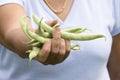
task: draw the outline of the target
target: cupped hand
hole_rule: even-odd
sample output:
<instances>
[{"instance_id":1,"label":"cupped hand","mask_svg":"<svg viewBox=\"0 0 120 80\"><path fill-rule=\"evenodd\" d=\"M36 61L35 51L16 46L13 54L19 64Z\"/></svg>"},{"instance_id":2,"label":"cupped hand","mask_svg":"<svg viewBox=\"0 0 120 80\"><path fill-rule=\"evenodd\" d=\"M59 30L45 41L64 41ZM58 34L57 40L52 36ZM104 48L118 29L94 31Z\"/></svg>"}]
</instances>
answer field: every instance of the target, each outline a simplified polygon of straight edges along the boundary
<instances>
[{"instance_id":1,"label":"cupped hand","mask_svg":"<svg viewBox=\"0 0 120 80\"><path fill-rule=\"evenodd\" d=\"M42 47L42 49L40 51L38 57L37 55L37 60L43 64L45 65L49 65L49 64L53 65L63 62L68 56L70 52L70 41L65 39L61 38L60 32L60 28L58 27L57 26L54 30L53 35L52 33L53 37L51 40L46 41ZM56 24L57 22L57 20L54 20L52 21L45 22L49 25L52 26Z\"/></svg>"}]
</instances>

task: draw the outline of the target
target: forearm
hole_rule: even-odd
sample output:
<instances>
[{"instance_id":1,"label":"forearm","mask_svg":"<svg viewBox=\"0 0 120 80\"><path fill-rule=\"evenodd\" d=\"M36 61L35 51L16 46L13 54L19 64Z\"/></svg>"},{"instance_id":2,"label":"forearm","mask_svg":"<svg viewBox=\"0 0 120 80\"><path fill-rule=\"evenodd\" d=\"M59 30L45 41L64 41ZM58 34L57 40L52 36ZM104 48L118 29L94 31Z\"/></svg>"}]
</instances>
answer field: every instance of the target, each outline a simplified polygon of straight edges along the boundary
<instances>
[{"instance_id":1,"label":"forearm","mask_svg":"<svg viewBox=\"0 0 120 80\"><path fill-rule=\"evenodd\" d=\"M120 34L116 35L118 36L113 37L113 42L111 54L109 60L108 64L108 68L111 79L112 80L119 80L120 78L120 74L119 76L120 72Z\"/></svg>"},{"instance_id":2,"label":"forearm","mask_svg":"<svg viewBox=\"0 0 120 80\"><path fill-rule=\"evenodd\" d=\"M16 53L22 57L27 57L28 55L24 52L27 50L32 48L29 46L27 46L23 43L29 41L29 40L24 34L21 30L22 29L17 28L19 29L14 29L10 31L7 33L6 34L4 37L4 38L1 39L1 43L2 45Z\"/></svg>"},{"instance_id":3,"label":"forearm","mask_svg":"<svg viewBox=\"0 0 120 80\"><path fill-rule=\"evenodd\" d=\"M24 10L20 5L14 4L7 4L9 5L1 6L0 7L0 43L7 48L15 52L21 56L23 57L27 57L27 54L25 54L25 51L31 48L31 47L26 46L24 43L25 41L29 41L29 40L25 35L21 29L20 24L20 19L24 16L26 16L26 14ZM14 12L9 11L11 10L12 8ZM33 30L32 28L29 29Z\"/></svg>"}]
</instances>

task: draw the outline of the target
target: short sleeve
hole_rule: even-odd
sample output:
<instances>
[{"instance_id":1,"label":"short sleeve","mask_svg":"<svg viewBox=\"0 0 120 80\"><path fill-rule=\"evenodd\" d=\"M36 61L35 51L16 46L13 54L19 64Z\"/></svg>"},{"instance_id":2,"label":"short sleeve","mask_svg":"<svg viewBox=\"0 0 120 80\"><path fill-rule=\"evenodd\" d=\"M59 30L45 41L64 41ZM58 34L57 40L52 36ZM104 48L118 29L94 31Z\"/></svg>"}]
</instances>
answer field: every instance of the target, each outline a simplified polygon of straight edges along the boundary
<instances>
[{"instance_id":1,"label":"short sleeve","mask_svg":"<svg viewBox=\"0 0 120 80\"><path fill-rule=\"evenodd\" d=\"M11 3L21 4L19 5L23 6L23 0L0 0L0 6Z\"/></svg>"},{"instance_id":2,"label":"short sleeve","mask_svg":"<svg viewBox=\"0 0 120 80\"><path fill-rule=\"evenodd\" d=\"M114 29L113 27L112 34L113 36L119 34L120 32L120 0L113 0L113 14L115 22Z\"/></svg>"}]
</instances>

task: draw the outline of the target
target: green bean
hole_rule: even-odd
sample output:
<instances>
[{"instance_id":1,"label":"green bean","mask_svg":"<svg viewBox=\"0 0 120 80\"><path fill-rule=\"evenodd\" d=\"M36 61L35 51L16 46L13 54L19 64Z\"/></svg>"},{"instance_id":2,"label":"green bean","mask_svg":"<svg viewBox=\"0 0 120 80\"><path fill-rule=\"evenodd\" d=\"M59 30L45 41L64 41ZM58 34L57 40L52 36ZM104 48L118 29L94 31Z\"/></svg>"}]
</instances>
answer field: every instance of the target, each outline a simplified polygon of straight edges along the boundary
<instances>
[{"instance_id":1,"label":"green bean","mask_svg":"<svg viewBox=\"0 0 120 80\"><path fill-rule=\"evenodd\" d=\"M40 42L40 43L44 44L46 40L47 41L47 40L50 40L50 38L45 38L38 35L30 31L27 31L29 35L34 39ZM74 47L77 47L77 46L72 46L71 49L74 49L75 50ZM76 49L76 50L78 50Z\"/></svg>"},{"instance_id":2,"label":"green bean","mask_svg":"<svg viewBox=\"0 0 120 80\"><path fill-rule=\"evenodd\" d=\"M40 18L35 14L33 14L32 17L35 23L39 26L39 24L41 20L42 19L38 19Z\"/></svg>"},{"instance_id":3,"label":"green bean","mask_svg":"<svg viewBox=\"0 0 120 80\"><path fill-rule=\"evenodd\" d=\"M33 39L35 39L35 40L40 42L43 43L49 38L44 39L46 38L42 37L37 34L33 32L28 29L28 26L23 26L27 28L25 28L26 30L25 31L27 32L27 36L29 36Z\"/></svg>"},{"instance_id":4,"label":"green bean","mask_svg":"<svg viewBox=\"0 0 120 80\"><path fill-rule=\"evenodd\" d=\"M53 25L55 26L51 26L54 28L61 26L58 24Z\"/></svg>"},{"instance_id":5,"label":"green bean","mask_svg":"<svg viewBox=\"0 0 120 80\"><path fill-rule=\"evenodd\" d=\"M36 43L35 42L31 44L30 45L38 46L45 43L45 41L50 40L50 38L46 38L42 37L39 35L29 30L27 25L23 26L22 24L21 27L24 27L24 30L22 31L27 32L27 35L25 35L31 38L31 40L35 41L39 41ZM23 20L24 20L24 19L23 18ZM72 48L73 48L73 47L72 46Z\"/></svg>"},{"instance_id":6,"label":"green bean","mask_svg":"<svg viewBox=\"0 0 120 80\"><path fill-rule=\"evenodd\" d=\"M44 18L42 18L39 23L38 27L38 31L39 35L47 38L52 38L52 34L48 32L47 32L41 27L41 23L43 19ZM59 26L59 24L54 24L56 25L52 26L54 28Z\"/></svg>"},{"instance_id":7,"label":"green bean","mask_svg":"<svg viewBox=\"0 0 120 80\"><path fill-rule=\"evenodd\" d=\"M34 48L31 50L27 50L26 53L29 53L29 61L31 64L31 60L36 57L39 53L40 52L40 48L36 47L32 47Z\"/></svg>"},{"instance_id":8,"label":"green bean","mask_svg":"<svg viewBox=\"0 0 120 80\"><path fill-rule=\"evenodd\" d=\"M39 23L38 30L39 35L47 38L49 37L49 38L53 35L49 33L44 31L44 30L41 26L41 22L43 18L42 18Z\"/></svg>"},{"instance_id":9,"label":"green bean","mask_svg":"<svg viewBox=\"0 0 120 80\"><path fill-rule=\"evenodd\" d=\"M101 34L78 34L66 32L65 31L61 31L61 37L65 39L74 40L81 40L79 41L91 40L104 37L105 39L105 36ZM51 27L45 23L46 22L41 21L41 27L45 30L50 33L53 33L54 29L54 28ZM34 14L33 15L33 19L35 22L35 23L39 24L37 23L41 20Z\"/></svg>"},{"instance_id":10,"label":"green bean","mask_svg":"<svg viewBox=\"0 0 120 80\"><path fill-rule=\"evenodd\" d=\"M23 31L26 35L26 36L32 40L33 39L36 41L38 41L42 43L44 43L47 39L46 37L46 39L33 32L28 29L28 25L25 23L25 19L28 17L23 17L20 22L20 25ZM31 40L30 43L32 42ZM28 41L28 43L29 43L29 42Z\"/></svg>"},{"instance_id":11,"label":"green bean","mask_svg":"<svg viewBox=\"0 0 120 80\"><path fill-rule=\"evenodd\" d=\"M75 28L63 30L64 32L77 33L81 33L85 31L85 30L89 30L87 28L83 28L77 27Z\"/></svg>"},{"instance_id":12,"label":"green bean","mask_svg":"<svg viewBox=\"0 0 120 80\"><path fill-rule=\"evenodd\" d=\"M30 61L38 55L40 51L40 48L36 47L33 47L33 51L32 49L29 55L29 59Z\"/></svg>"},{"instance_id":13,"label":"green bean","mask_svg":"<svg viewBox=\"0 0 120 80\"><path fill-rule=\"evenodd\" d=\"M29 53L33 50L27 50L26 53L31 54Z\"/></svg>"},{"instance_id":14,"label":"green bean","mask_svg":"<svg viewBox=\"0 0 120 80\"><path fill-rule=\"evenodd\" d=\"M37 15L33 14L33 18L34 22L38 25L38 34L35 33L31 31L30 30L28 27L29 26L25 23L25 19L29 17L23 17L20 22L20 25L22 29L25 34L30 40L30 41L25 43L28 44L26 45L33 46L33 49L31 50L26 51L26 53L29 53L29 61L30 61L38 55L40 51L40 49L45 42L45 41L50 40L51 40L53 31L54 31L54 28L60 26L57 24L52 27L48 25L43 21L38 18ZM105 38L105 36L101 34L78 34L85 31L85 30L89 30L85 28L83 28L77 27L79 28L74 28L65 30L61 30L61 37L65 39L72 40L77 40L82 41L91 40L99 38ZM71 47L72 50L79 50L80 48L81 47L77 44L72 44Z\"/></svg>"},{"instance_id":15,"label":"green bean","mask_svg":"<svg viewBox=\"0 0 120 80\"><path fill-rule=\"evenodd\" d=\"M72 44L71 47L72 50L80 50L80 46L77 44Z\"/></svg>"},{"instance_id":16,"label":"green bean","mask_svg":"<svg viewBox=\"0 0 120 80\"><path fill-rule=\"evenodd\" d=\"M78 40L82 41L91 40L104 37L106 36L99 34L90 34L92 35L88 34L76 34L76 35L72 33L62 32L61 35L62 38L72 40Z\"/></svg>"},{"instance_id":17,"label":"green bean","mask_svg":"<svg viewBox=\"0 0 120 80\"><path fill-rule=\"evenodd\" d=\"M29 31L28 30L28 34L34 39L40 42L41 43L43 43L47 40L49 40L49 38L45 38L38 35L33 32Z\"/></svg>"},{"instance_id":18,"label":"green bean","mask_svg":"<svg viewBox=\"0 0 120 80\"><path fill-rule=\"evenodd\" d=\"M27 16L26 16L22 17L22 19L20 21L20 25L23 31L28 37L30 39L32 39L28 34L26 31L26 27L27 28L26 26L29 26L25 23L26 18L30 18Z\"/></svg>"},{"instance_id":19,"label":"green bean","mask_svg":"<svg viewBox=\"0 0 120 80\"><path fill-rule=\"evenodd\" d=\"M74 40L81 40L82 41L87 40L91 40L103 37L106 37L104 35L98 34L93 34L95 35L91 34L92 35L88 34L78 34L70 33L62 31L61 32L61 37L65 39ZM48 25L43 22L41 25L45 30L51 33L53 33L54 29L52 28Z\"/></svg>"},{"instance_id":20,"label":"green bean","mask_svg":"<svg viewBox=\"0 0 120 80\"><path fill-rule=\"evenodd\" d=\"M34 39L29 40L31 41L25 42L24 43L24 44L29 45L37 41Z\"/></svg>"},{"instance_id":21,"label":"green bean","mask_svg":"<svg viewBox=\"0 0 120 80\"><path fill-rule=\"evenodd\" d=\"M43 44L39 42L33 42L35 43L30 44L31 46L36 47L42 47Z\"/></svg>"}]
</instances>

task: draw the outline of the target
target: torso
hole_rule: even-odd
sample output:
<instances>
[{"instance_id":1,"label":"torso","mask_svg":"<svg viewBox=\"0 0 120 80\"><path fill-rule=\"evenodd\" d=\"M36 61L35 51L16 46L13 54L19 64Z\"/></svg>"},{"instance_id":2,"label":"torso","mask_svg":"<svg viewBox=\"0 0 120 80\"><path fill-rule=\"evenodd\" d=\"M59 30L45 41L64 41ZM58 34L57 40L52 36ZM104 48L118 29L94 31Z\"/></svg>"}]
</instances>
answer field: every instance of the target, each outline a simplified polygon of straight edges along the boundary
<instances>
[{"instance_id":1,"label":"torso","mask_svg":"<svg viewBox=\"0 0 120 80\"><path fill-rule=\"evenodd\" d=\"M104 38L90 41L71 41L71 44L80 44L80 50L76 51L71 51L70 55L69 56L63 63L57 65L51 66L53 65L45 66L43 65L38 62L33 60L31 65L33 66L29 67L27 59L22 59L14 54L14 53L8 50L2 46L0 46L0 53L1 51L0 58L0 69L3 74L0 75L0 80L4 74L8 74L4 77L2 78L5 80L6 77L12 78L8 80L110 80L108 72L106 67L109 56L111 50L112 38L111 32L113 29L114 21L111 8L112 7L111 2L112 4L112 0L69 0L69 5L72 5L67 8L66 6L67 13L64 12L58 15L52 12L49 8L44 2L43 0L23 0L24 2L23 6L27 12L28 16L30 16L30 19L32 24L34 28L37 28L36 24L32 21L32 15L33 13L37 14L40 18L44 17L44 20L49 20L58 19L58 23L60 24L62 29L68 28L67 29L75 27L85 27L91 30L92 31L86 31L86 33L104 34L106 37L106 42Z\"/></svg>"},{"instance_id":2,"label":"torso","mask_svg":"<svg viewBox=\"0 0 120 80\"><path fill-rule=\"evenodd\" d=\"M62 12L59 13L56 13L54 12L61 20L64 21L68 15L71 9L74 0L66 0L66 4L64 10ZM54 8L57 11L57 10L60 10L64 5L65 0L59 0L60 2L57 2L57 0L55 0L55 1L54 0L46 0L46 1L52 1L51 3L49 2L49 5L51 5L52 8ZM63 4L59 4L61 1L64 1L62 2ZM52 2L55 4L52 4ZM52 7L52 5L55 5ZM59 7L57 8L57 7ZM54 1L54 2L53 1ZM46 5L47 5L47 4ZM52 10L51 11L52 11Z\"/></svg>"}]
</instances>

